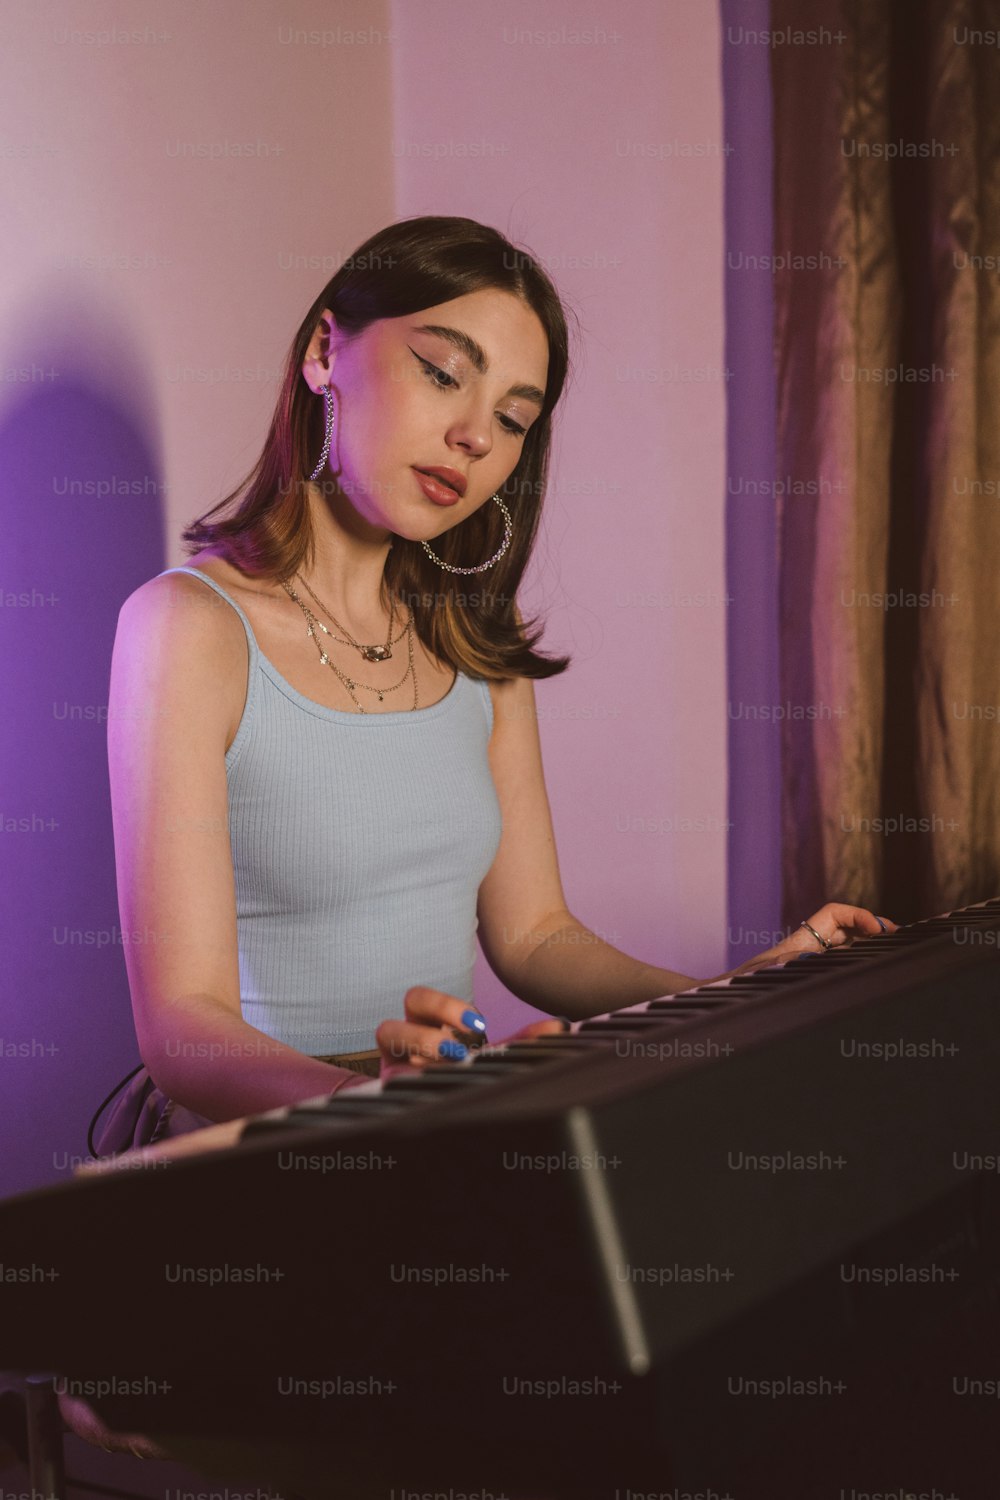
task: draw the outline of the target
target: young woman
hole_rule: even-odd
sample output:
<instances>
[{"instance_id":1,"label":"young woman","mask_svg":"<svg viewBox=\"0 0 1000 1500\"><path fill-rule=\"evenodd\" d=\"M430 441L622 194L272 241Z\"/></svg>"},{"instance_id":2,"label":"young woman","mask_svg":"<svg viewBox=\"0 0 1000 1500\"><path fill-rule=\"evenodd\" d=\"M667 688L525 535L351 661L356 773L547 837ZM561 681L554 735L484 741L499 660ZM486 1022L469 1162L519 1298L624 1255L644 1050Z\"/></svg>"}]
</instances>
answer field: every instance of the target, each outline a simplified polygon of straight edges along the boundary
<instances>
[{"instance_id":1,"label":"young woman","mask_svg":"<svg viewBox=\"0 0 1000 1500\"><path fill-rule=\"evenodd\" d=\"M517 611L517 593L541 516L553 415L567 376L567 325L557 292L536 262L493 229L464 218L423 217L391 225L361 245L318 296L296 333L264 452L247 481L184 532L191 564L157 575L124 601L115 642L109 708L109 759L122 927L146 936L126 951L136 1030L144 1064L102 1135L104 1153L352 1086L370 1076L452 1062L486 1037L471 991L476 937L502 984L532 1006L576 1020L686 988L700 981L624 954L585 929L566 908L539 752L533 681L563 671L569 662L534 651L539 634ZM881 921L861 908L833 904L746 968L881 930ZM523 1028L520 1037L560 1030L556 1019Z\"/></svg>"}]
</instances>

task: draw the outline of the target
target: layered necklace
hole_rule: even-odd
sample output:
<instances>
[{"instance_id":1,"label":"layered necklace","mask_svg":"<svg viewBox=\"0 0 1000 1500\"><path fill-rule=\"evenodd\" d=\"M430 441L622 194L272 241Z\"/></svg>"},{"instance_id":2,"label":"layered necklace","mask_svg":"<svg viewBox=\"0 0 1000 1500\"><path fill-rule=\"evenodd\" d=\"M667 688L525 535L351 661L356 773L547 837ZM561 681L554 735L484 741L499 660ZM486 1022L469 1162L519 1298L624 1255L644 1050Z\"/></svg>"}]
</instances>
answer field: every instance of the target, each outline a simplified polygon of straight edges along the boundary
<instances>
[{"instance_id":1,"label":"layered necklace","mask_svg":"<svg viewBox=\"0 0 1000 1500\"><path fill-rule=\"evenodd\" d=\"M418 685L414 667L413 622L412 611L397 637L392 636L396 610L396 599L392 598L387 636L384 645L365 645L355 640L314 592L304 579L299 579L303 586L312 598L338 629L344 632L343 636L334 635L315 615L290 584L282 579L282 586L304 613L307 623L307 635L315 640L319 653L320 663L329 667L345 686L360 713L366 713L355 693L355 689L377 693L379 703L383 701L386 694L400 689L409 676L413 676L413 711L418 708ZM359 682L340 671L331 659L317 635L319 630L330 639L351 646L359 652L364 660L373 663L381 663L391 659L393 646L406 634L408 653L408 666L401 679L390 687L375 687Z\"/></svg>"}]
</instances>

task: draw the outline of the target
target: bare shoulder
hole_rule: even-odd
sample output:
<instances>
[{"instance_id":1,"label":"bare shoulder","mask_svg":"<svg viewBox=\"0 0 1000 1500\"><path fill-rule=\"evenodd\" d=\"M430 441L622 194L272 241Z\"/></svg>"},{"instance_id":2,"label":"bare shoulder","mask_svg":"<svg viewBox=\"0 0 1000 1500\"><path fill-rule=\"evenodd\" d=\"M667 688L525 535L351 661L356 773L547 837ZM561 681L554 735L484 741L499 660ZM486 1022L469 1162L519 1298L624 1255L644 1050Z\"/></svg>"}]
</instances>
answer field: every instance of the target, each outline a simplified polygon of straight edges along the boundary
<instances>
[{"instance_id":1,"label":"bare shoulder","mask_svg":"<svg viewBox=\"0 0 1000 1500\"><path fill-rule=\"evenodd\" d=\"M187 572L167 572L150 578L126 598L121 607L121 618L140 627L155 630L158 642L166 636L172 643L214 647L235 657L246 638L242 623L232 606L213 589ZM229 589L229 580L222 575L227 565L213 559L209 564L188 563Z\"/></svg>"},{"instance_id":2,"label":"bare shoulder","mask_svg":"<svg viewBox=\"0 0 1000 1500\"><path fill-rule=\"evenodd\" d=\"M189 702L199 701L226 728L226 748L231 744L244 706L248 651L243 624L233 607L207 584L187 573L167 572L145 581L124 600L119 615L114 654L122 664L135 660L150 686L169 699L176 693ZM192 562L184 566L195 566L229 589L221 572L227 565L213 558L206 566Z\"/></svg>"}]
</instances>

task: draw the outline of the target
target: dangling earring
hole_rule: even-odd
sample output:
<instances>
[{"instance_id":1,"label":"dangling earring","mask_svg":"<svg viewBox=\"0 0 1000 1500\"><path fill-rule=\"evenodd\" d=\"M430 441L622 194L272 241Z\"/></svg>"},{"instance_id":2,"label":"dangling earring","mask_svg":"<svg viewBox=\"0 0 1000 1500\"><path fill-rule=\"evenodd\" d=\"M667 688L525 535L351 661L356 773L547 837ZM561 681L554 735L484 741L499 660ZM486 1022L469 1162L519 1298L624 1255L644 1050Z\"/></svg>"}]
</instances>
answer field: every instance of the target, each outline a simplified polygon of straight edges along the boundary
<instances>
[{"instance_id":1,"label":"dangling earring","mask_svg":"<svg viewBox=\"0 0 1000 1500\"><path fill-rule=\"evenodd\" d=\"M512 537L512 522L510 513L503 501L497 493L490 498L498 504L505 518L505 534L503 542L498 551L487 561L475 567L457 567L447 563L436 556L426 541L422 541L422 546L431 560L443 568L454 573L465 574L477 573L490 567L505 553Z\"/></svg>"},{"instance_id":2,"label":"dangling earring","mask_svg":"<svg viewBox=\"0 0 1000 1500\"><path fill-rule=\"evenodd\" d=\"M329 382L324 388L325 406L325 430L323 446L318 464L310 476L310 480L315 481L323 470L328 460L333 432L334 418L334 402L332 386Z\"/></svg>"}]
</instances>

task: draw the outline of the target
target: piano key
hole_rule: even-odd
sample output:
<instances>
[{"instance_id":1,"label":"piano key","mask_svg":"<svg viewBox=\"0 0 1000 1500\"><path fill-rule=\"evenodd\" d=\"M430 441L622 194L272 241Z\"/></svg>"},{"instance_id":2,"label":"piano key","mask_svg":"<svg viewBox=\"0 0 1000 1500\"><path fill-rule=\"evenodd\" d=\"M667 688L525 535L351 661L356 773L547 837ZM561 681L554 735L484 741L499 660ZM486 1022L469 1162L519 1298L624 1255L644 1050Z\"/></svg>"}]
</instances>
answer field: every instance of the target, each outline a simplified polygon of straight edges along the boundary
<instances>
[{"instance_id":1,"label":"piano key","mask_svg":"<svg viewBox=\"0 0 1000 1500\"><path fill-rule=\"evenodd\" d=\"M613 1014L607 1017L593 1017L581 1022L579 1028L580 1033L589 1035L592 1031L614 1029L623 1032L634 1030L645 1030L683 1024L685 1017L664 1017L662 1012L645 1012L643 1013ZM688 1020L695 1018L687 1016Z\"/></svg>"},{"instance_id":2,"label":"piano key","mask_svg":"<svg viewBox=\"0 0 1000 1500\"><path fill-rule=\"evenodd\" d=\"M384 1091L388 1094L395 1095L399 1093L433 1089L448 1090L473 1086L482 1087L499 1077L508 1076L509 1070L500 1064L482 1068L464 1067L434 1068L408 1075L396 1075L385 1082Z\"/></svg>"},{"instance_id":3,"label":"piano key","mask_svg":"<svg viewBox=\"0 0 1000 1500\"><path fill-rule=\"evenodd\" d=\"M658 997L646 1003L650 1005L661 1006L672 1006L678 1009L703 1009L722 1008L732 1002L724 996L716 996L707 990L696 999L691 998L692 992L686 992L682 994Z\"/></svg>"},{"instance_id":4,"label":"piano key","mask_svg":"<svg viewBox=\"0 0 1000 1500\"><path fill-rule=\"evenodd\" d=\"M380 1095L356 1103L339 1100L333 1095L326 1105L314 1104L309 1107L293 1106L283 1111L252 1118L243 1131L244 1136L289 1129L293 1127L313 1127L337 1121L356 1124L366 1119L394 1116L411 1108L418 1101Z\"/></svg>"},{"instance_id":5,"label":"piano key","mask_svg":"<svg viewBox=\"0 0 1000 1500\"><path fill-rule=\"evenodd\" d=\"M698 1001L677 1001L668 998L656 999L647 1003L647 1009L666 1016L673 1014L680 1016L691 1016L706 1015L726 1009L737 1003L736 997L722 998L706 998Z\"/></svg>"},{"instance_id":6,"label":"piano key","mask_svg":"<svg viewBox=\"0 0 1000 1500\"><path fill-rule=\"evenodd\" d=\"M547 1065L553 1061L554 1054L559 1050L541 1045L548 1039L540 1037L536 1040L527 1040L523 1043L512 1043L491 1053L490 1061L506 1067L528 1069Z\"/></svg>"}]
</instances>

